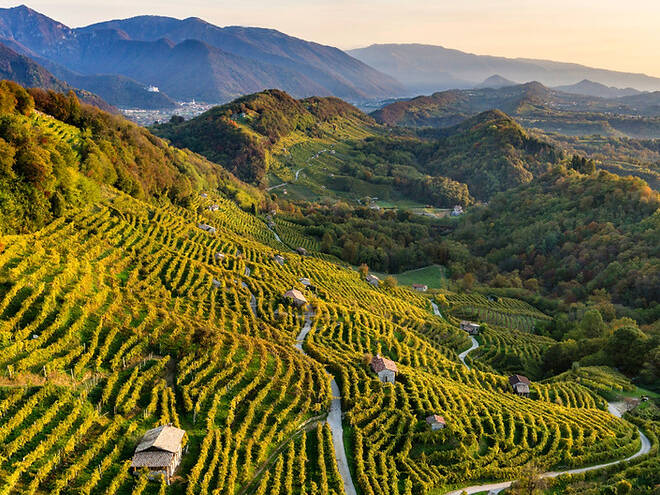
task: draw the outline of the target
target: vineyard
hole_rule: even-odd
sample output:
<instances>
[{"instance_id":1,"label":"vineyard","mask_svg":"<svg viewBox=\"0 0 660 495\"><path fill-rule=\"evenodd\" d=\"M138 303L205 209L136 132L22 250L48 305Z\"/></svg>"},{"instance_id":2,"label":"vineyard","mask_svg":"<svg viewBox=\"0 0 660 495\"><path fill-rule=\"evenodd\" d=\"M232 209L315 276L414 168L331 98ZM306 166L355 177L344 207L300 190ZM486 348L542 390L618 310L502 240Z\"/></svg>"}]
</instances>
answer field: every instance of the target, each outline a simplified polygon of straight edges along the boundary
<instances>
[{"instance_id":1,"label":"vineyard","mask_svg":"<svg viewBox=\"0 0 660 495\"><path fill-rule=\"evenodd\" d=\"M453 294L447 296L452 314L458 318L472 318L493 325L528 332L533 330L536 321L550 319L549 317L522 300L503 297L485 296L474 294Z\"/></svg>"},{"instance_id":2,"label":"vineyard","mask_svg":"<svg viewBox=\"0 0 660 495\"><path fill-rule=\"evenodd\" d=\"M497 370L503 373L522 373L531 377L542 376L540 368L543 352L551 345L556 342L552 339L516 330L492 326L483 326L478 338L481 346L467 357L470 366L485 371L492 371Z\"/></svg>"},{"instance_id":3,"label":"vineyard","mask_svg":"<svg viewBox=\"0 0 660 495\"><path fill-rule=\"evenodd\" d=\"M155 493L162 489L174 493L343 493L329 431L323 420L331 399L326 367L340 383L357 484L365 494L422 492L475 479L512 477L531 457L546 466L577 466L625 456L639 447L635 428L605 413L603 400L582 386L565 383L533 384L533 400L520 399L509 392L506 377L487 371L468 371L458 363L455 352L467 346L467 335L432 315L427 297L403 288L373 289L357 273L316 258L286 252L263 223L219 197L200 198L190 211L164 204L155 207L109 190L105 205L74 212L33 235L6 237L0 259L0 368L3 372L0 406L1 493ZM141 434L151 427L170 422L187 430L187 452L171 487L164 487L129 474L130 457ZM281 295L307 276L317 289L307 293L316 313L304 348L310 357L297 353L292 344L303 323L302 313L287 305ZM378 352L395 360L401 370L396 384L381 384L362 364L364 355ZM441 432L426 432L423 420L430 413L444 414L449 426ZM217 229L213 235L196 226L206 222ZM218 212L203 207L210 201L221 206ZM273 260L275 253L284 253L284 266Z\"/></svg>"},{"instance_id":4,"label":"vineyard","mask_svg":"<svg viewBox=\"0 0 660 495\"><path fill-rule=\"evenodd\" d=\"M212 191L195 199L190 208L142 202L108 188L101 203L83 210L73 210L35 234L1 237L0 261L0 494L22 493L39 494L158 494L307 494L344 493L326 417L331 398L328 370L340 384L349 454L356 484L364 495L422 493L475 480L512 478L530 459L545 467L578 466L625 457L640 448L636 428L606 413L604 401L585 386L565 381L532 385L532 401L511 394L506 378L487 367L469 371L458 362L456 352L469 346L466 334L431 313L428 297L405 288L374 289L355 272L314 256L303 257L286 249L263 222ZM186 452L170 487L130 473L130 459L144 431L169 422L186 430ZM281 295L293 287L305 292L314 310L312 328L304 343L305 356L292 346L304 323L303 312L289 305ZM400 371L395 384L382 384L364 364L365 356L379 353L395 361ZM430 414L443 414L449 427L437 432L427 431L424 418ZM500 304L517 317L541 318L537 313L506 300ZM451 296L452 304L477 305L469 299ZM298 280L309 277L315 290L306 290ZM533 357L538 351L530 341L524 352ZM199 228L200 223L215 227L215 233ZM285 257L282 265L273 258L277 253Z\"/></svg>"}]
</instances>

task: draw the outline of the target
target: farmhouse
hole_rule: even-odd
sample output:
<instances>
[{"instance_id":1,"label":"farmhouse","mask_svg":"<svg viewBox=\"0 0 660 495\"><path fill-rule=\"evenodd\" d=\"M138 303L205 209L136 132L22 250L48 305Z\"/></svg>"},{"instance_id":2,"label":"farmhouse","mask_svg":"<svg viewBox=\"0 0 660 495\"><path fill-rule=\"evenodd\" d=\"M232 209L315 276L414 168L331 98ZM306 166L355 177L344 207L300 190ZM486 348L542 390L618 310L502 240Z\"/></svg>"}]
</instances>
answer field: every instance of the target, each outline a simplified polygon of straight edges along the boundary
<instances>
[{"instance_id":1,"label":"farmhouse","mask_svg":"<svg viewBox=\"0 0 660 495\"><path fill-rule=\"evenodd\" d=\"M151 476L156 476L163 475L168 482L178 466L181 460L182 450L182 440L185 434L185 431L168 424L147 431L136 448L131 465L134 473L140 469L145 468L149 470Z\"/></svg>"},{"instance_id":2,"label":"farmhouse","mask_svg":"<svg viewBox=\"0 0 660 495\"><path fill-rule=\"evenodd\" d=\"M450 214L450 216L454 217L462 215L464 212L462 206L458 205L456 205Z\"/></svg>"},{"instance_id":3,"label":"farmhouse","mask_svg":"<svg viewBox=\"0 0 660 495\"><path fill-rule=\"evenodd\" d=\"M432 431L434 431L445 428L446 424L444 417L436 414L434 414L426 418L426 422L430 425Z\"/></svg>"},{"instance_id":4,"label":"farmhouse","mask_svg":"<svg viewBox=\"0 0 660 495\"><path fill-rule=\"evenodd\" d=\"M308 302L304 295L300 291L296 289L291 289L284 294L284 297L292 300L293 303L297 306L302 306Z\"/></svg>"},{"instance_id":5,"label":"farmhouse","mask_svg":"<svg viewBox=\"0 0 660 495\"><path fill-rule=\"evenodd\" d=\"M473 322L464 320L460 324L460 328L468 333L468 334L473 335L478 335L481 327L479 324L473 323Z\"/></svg>"},{"instance_id":6,"label":"farmhouse","mask_svg":"<svg viewBox=\"0 0 660 495\"><path fill-rule=\"evenodd\" d=\"M375 287L378 287L380 282L380 280L377 276L370 274L368 276L367 274L366 280L368 283Z\"/></svg>"},{"instance_id":7,"label":"farmhouse","mask_svg":"<svg viewBox=\"0 0 660 495\"><path fill-rule=\"evenodd\" d=\"M378 376L381 381L385 383L394 383L397 372L398 374L398 369L396 365L393 361L383 357L378 354L373 357L370 363L372 369Z\"/></svg>"},{"instance_id":8,"label":"farmhouse","mask_svg":"<svg viewBox=\"0 0 660 495\"><path fill-rule=\"evenodd\" d=\"M509 382L514 392L515 393L521 396L528 397L530 392L530 381L526 376L516 374L509 377Z\"/></svg>"},{"instance_id":9,"label":"farmhouse","mask_svg":"<svg viewBox=\"0 0 660 495\"><path fill-rule=\"evenodd\" d=\"M413 289L420 292L425 292L428 290L428 286L427 285L419 284L413 283L415 284L412 284Z\"/></svg>"}]
</instances>

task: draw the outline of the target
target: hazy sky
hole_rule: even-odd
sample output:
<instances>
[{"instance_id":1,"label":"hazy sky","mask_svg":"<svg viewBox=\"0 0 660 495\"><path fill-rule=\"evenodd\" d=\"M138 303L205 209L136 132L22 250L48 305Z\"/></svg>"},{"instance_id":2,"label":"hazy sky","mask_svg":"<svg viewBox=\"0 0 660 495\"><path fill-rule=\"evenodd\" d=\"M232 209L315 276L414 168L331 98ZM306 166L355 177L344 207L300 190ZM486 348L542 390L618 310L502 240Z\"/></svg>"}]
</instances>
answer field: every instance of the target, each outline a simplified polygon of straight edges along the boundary
<instances>
[{"instance_id":1,"label":"hazy sky","mask_svg":"<svg viewBox=\"0 0 660 495\"><path fill-rule=\"evenodd\" d=\"M395 42L436 44L478 54L551 59L631 72L641 72L660 77L660 0L437 0L433 1L411 0L160 0L25 0L29 6L72 27L84 25L97 21L146 14L168 15L181 18L195 15L220 26L235 25L271 27L297 37L346 49L377 43ZM13 6L20 3L0 0L0 5Z\"/></svg>"}]
</instances>

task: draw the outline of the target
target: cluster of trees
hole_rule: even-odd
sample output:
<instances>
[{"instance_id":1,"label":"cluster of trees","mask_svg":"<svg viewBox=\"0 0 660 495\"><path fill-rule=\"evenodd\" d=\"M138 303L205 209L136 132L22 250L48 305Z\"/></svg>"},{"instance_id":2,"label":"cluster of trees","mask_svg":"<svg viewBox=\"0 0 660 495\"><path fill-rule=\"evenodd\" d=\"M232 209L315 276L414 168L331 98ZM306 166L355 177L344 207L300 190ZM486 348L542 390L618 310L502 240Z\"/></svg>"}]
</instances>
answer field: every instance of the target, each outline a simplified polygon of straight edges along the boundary
<instances>
[{"instance_id":1,"label":"cluster of trees","mask_svg":"<svg viewBox=\"0 0 660 495\"><path fill-rule=\"evenodd\" d=\"M536 329L540 333L554 338L560 341L549 347L543 355L543 368L548 376L558 374L577 366L605 365L615 367L630 376L638 376L640 381L650 385L657 384L660 379L660 326L658 322L640 329L633 319L625 317L615 319L613 309L605 305L602 312L595 307L585 311L580 318L562 314L548 322L539 322Z\"/></svg>"},{"instance_id":2,"label":"cluster of trees","mask_svg":"<svg viewBox=\"0 0 660 495\"><path fill-rule=\"evenodd\" d=\"M220 187L231 197L237 197L240 191L247 192L241 198L251 197L253 202L260 201L261 193L241 183L223 169L192 153L173 148L144 129L122 118L81 103L73 92L64 94L38 89L27 90L11 82L1 81L0 86L0 229L5 232L27 231L42 226L62 214L68 206L85 204L97 198L102 184L112 186L137 198L165 197L180 204L188 204L194 192L203 188ZM40 116L34 110L51 117Z\"/></svg>"},{"instance_id":3,"label":"cluster of trees","mask_svg":"<svg viewBox=\"0 0 660 495\"><path fill-rule=\"evenodd\" d=\"M495 196L487 208L475 208L465 217L452 236L469 247L471 253L486 260L479 268L477 278L505 287L528 287L533 291L537 289L546 295L561 300L566 304L583 303L599 289L604 289L618 313L631 317L643 323L653 322L660 317L660 266L657 261L657 247L660 243L660 216L657 211L660 204L660 195L638 178L622 178L603 171L588 175L558 166L532 183Z\"/></svg>"},{"instance_id":4,"label":"cluster of trees","mask_svg":"<svg viewBox=\"0 0 660 495\"><path fill-rule=\"evenodd\" d=\"M394 273L435 263L440 264L448 264L457 244L443 241L442 235L446 232L430 219L405 210L374 210L367 207L353 208L344 203L338 203L332 206L308 205L288 213L286 219L302 227L303 234L319 241L321 251L339 258L353 265L365 264L375 271Z\"/></svg>"}]
</instances>

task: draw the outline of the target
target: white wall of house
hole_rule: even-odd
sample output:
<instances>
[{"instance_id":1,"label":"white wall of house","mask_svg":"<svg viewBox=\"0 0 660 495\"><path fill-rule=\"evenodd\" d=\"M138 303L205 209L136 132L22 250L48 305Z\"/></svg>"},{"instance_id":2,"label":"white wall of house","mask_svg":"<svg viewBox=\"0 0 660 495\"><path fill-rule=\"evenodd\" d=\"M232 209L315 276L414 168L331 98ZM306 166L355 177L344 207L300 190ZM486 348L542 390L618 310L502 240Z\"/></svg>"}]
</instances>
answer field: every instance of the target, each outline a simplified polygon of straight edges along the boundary
<instances>
[{"instance_id":1,"label":"white wall of house","mask_svg":"<svg viewBox=\"0 0 660 495\"><path fill-rule=\"evenodd\" d=\"M394 383L396 374L392 371L386 369L379 372L378 376L381 381L381 382L388 383Z\"/></svg>"}]
</instances>

